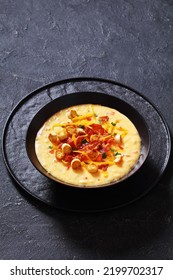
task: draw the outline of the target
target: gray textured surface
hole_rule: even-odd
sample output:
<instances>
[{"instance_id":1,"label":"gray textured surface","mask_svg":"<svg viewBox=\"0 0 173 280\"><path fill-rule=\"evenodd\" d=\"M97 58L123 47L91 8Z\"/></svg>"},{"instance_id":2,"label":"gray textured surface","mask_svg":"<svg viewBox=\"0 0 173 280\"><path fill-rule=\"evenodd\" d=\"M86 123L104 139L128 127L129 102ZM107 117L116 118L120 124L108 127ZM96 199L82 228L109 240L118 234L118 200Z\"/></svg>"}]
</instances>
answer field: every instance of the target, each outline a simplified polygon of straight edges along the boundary
<instances>
[{"instance_id":1,"label":"gray textured surface","mask_svg":"<svg viewBox=\"0 0 173 280\"><path fill-rule=\"evenodd\" d=\"M173 99L173 83L172 78L173 70L172 49L173 2L168 0L140 1L121 0L93 1L76 0L72 1L47 1L43 0L35 1L12 1L0 1L0 110L1 116L0 125L1 131L9 113L17 102L31 91L42 85L61 79L72 77L91 76L113 79L137 89L152 101L161 111L167 121L172 133L173 131L172 103ZM0 193L0 259L7 259L150 259L173 259L173 226L172 219L173 211L172 207L173 197L172 159L165 175L155 189L139 201L127 207L106 213L98 214L77 214L58 211L45 207L28 197L13 183L1 159L0 163L1 174Z\"/></svg>"}]
</instances>

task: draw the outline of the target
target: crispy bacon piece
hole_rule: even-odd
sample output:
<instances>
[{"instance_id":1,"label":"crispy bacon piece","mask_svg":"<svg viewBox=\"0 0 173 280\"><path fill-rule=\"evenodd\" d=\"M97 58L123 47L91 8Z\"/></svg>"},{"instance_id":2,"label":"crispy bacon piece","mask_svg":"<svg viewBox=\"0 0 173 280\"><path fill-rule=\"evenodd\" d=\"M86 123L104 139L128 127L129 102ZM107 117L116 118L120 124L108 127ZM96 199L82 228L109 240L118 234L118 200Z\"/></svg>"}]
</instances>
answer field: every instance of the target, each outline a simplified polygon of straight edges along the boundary
<instances>
[{"instance_id":1,"label":"crispy bacon piece","mask_svg":"<svg viewBox=\"0 0 173 280\"><path fill-rule=\"evenodd\" d=\"M76 141L76 147L79 148L82 146L83 143L84 145L83 140L85 139L85 135L79 135L81 136L77 136Z\"/></svg>"},{"instance_id":2,"label":"crispy bacon piece","mask_svg":"<svg viewBox=\"0 0 173 280\"><path fill-rule=\"evenodd\" d=\"M91 135L95 134L94 133L93 129L90 127L86 126L84 129L86 134L87 134L90 139Z\"/></svg>"},{"instance_id":3,"label":"crispy bacon piece","mask_svg":"<svg viewBox=\"0 0 173 280\"><path fill-rule=\"evenodd\" d=\"M93 129L94 133L103 135L107 135L108 134L106 130L99 124L94 124L96 123L92 124L89 126Z\"/></svg>"},{"instance_id":4,"label":"crispy bacon piece","mask_svg":"<svg viewBox=\"0 0 173 280\"><path fill-rule=\"evenodd\" d=\"M108 116L102 116L98 118L100 119L99 120L103 123L108 122L109 118Z\"/></svg>"},{"instance_id":5,"label":"crispy bacon piece","mask_svg":"<svg viewBox=\"0 0 173 280\"><path fill-rule=\"evenodd\" d=\"M71 145L72 148L75 148L75 146L74 142L71 137L68 137L66 141L66 143L69 143L67 144Z\"/></svg>"},{"instance_id":6,"label":"crispy bacon piece","mask_svg":"<svg viewBox=\"0 0 173 280\"><path fill-rule=\"evenodd\" d=\"M102 164L104 165L100 165L99 168L100 169L104 171L106 171L108 167L108 164Z\"/></svg>"}]
</instances>

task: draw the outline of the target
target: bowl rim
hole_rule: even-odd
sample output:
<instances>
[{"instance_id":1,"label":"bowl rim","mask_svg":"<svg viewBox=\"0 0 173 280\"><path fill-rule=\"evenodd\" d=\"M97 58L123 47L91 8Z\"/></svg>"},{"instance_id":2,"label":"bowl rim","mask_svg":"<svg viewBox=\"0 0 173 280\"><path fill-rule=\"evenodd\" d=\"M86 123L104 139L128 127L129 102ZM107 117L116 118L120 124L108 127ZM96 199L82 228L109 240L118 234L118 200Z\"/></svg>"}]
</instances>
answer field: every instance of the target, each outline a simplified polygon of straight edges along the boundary
<instances>
[{"instance_id":1,"label":"bowl rim","mask_svg":"<svg viewBox=\"0 0 173 280\"><path fill-rule=\"evenodd\" d=\"M150 131L148 125L145 120L145 119L133 106L122 99L111 94L109 94L97 91L80 91L76 92L72 92L58 97L45 104L45 105L40 108L32 118L30 122L26 131L25 140L25 147L27 155L29 159L32 164L37 170L38 171L48 179L54 181L52 182L58 183L64 186L64 187L68 187L78 189L96 189L108 187L117 185L122 182L127 180L138 172L145 164L149 155L150 150L151 146L151 138ZM40 167L39 169L33 160L30 153L28 147L30 130L33 123L39 116L45 110L49 107L56 102L63 100L63 99L73 95L80 95L78 94L83 94L87 95L94 94L99 95L106 98L107 97L113 98L114 100L118 100L118 102L122 103L129 107L133 112L134 110L135 114L143 123L147 132L147 142L148 142L144 160L142 162L139 167L135 170L134 169L137 164L138 164L139 160L139 158L137 162L132 168L129 173L124 176L118 180L103 184L97 185L88 186L84 185L78 185L69 183L61 180L57 178L52 175L42 166L37 157L35 151L35 146L34 149L35 156ZM38 131L45 122L47 120L57 112L61 111L60 110L68 108L72 106L75 106L83 104L96 104L109 107L118 111L123 114L130 119L127 115L123 113L117 108L111 107L103 104L99 104L99 99L97 103L89 102L78 103L78 99L74 104L70 105L64 106L53 113L50 113L50 116L43 121L42 120L42 125L36 130ZM136 127L136 126L133 121L131 121L135 126ZM138 129L136 128L138 132L140 134ZM36 134L35 137L36 139Z\"/></svg>"}]
</instances>

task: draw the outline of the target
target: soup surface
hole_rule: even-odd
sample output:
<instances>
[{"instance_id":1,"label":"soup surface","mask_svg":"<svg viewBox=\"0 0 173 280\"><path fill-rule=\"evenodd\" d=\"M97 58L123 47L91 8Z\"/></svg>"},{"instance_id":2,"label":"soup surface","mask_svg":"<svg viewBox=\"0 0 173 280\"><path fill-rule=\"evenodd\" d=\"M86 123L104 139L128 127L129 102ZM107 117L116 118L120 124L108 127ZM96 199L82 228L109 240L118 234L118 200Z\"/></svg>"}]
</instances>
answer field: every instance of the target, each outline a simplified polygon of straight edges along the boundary
<instances>
[{"instance_id":1,"label":"soup surface","mask_svg":"<svg viewBox=\"0 0 173 280\"><path fill-rule=\"evenodd\" d=\"M79 187L96 187L120 180L128 174L133 168L139 159L141 147L141 140L137 130L131 121L125 115L114 109L104 106L93 104L83 104L67 108L60 111L55 114L47 120L37 134L35 144L36 153L39 161L46 171L58 179L65 183Z\"/></svg>"}]
</instances>

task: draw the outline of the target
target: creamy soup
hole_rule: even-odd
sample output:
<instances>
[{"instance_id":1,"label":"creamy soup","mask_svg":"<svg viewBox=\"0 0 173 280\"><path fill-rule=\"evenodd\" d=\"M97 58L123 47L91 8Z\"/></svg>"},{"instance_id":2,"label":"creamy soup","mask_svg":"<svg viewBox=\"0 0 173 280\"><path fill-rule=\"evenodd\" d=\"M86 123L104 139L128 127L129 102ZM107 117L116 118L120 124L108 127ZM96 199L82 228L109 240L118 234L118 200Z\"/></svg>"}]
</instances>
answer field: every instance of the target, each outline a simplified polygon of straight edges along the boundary
<instances>
[{"instance_id":1,"label":"creamy soup","mask_svg":"<svg viewBox=\"0 0 173 280\"><path fill-rule=\"evenodd\" d=\"M37 134L35 144L36 153L39 161L46 171L58 179L65 183L79 187L95 187L118 181L127 175L133 168L139 159L141 147L141 140L137 130L131 121L125 115L114 109L104 106L92 104L83 104L67 108L60 111L55 114L46 121Z\"/></svg>"}]
</instances>

